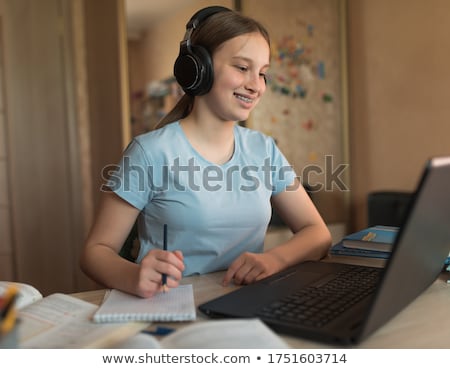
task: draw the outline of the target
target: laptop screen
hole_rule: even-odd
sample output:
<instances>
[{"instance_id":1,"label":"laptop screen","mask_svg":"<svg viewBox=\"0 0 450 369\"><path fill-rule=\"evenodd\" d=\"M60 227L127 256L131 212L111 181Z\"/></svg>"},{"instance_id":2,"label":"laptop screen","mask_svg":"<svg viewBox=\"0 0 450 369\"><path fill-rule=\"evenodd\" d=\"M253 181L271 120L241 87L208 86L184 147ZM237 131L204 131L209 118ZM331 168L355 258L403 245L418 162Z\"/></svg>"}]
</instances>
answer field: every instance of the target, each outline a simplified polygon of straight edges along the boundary
<instances>
[{"instance_id":1,"label":"laptop screen","mask_svg":"<svg viewBox=\"0 0 450 369\"><path fill-rule=\"evenodd\" d=\"M449 253L450 245L450 157L432 158L427 164L418 185L400 230L390 258L385 266L385 272L376 295L374 303L367 317L363 335L366 336L402 309L424 291L438 276L442 270L443 264Z\"/></svg>"}]
</instances>

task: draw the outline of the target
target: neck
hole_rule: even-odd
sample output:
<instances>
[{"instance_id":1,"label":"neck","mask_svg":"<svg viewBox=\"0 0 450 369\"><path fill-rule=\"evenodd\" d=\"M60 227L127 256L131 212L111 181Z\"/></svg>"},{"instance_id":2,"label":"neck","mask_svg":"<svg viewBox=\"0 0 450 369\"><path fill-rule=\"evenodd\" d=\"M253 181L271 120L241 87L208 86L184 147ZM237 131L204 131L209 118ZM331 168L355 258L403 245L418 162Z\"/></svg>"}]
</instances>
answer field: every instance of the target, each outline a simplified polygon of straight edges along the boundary
<instances>
[{"instance_id":1,"label":"neck","mask_svg":"<svg viewBox=\"0 0 450 369\"><path fill-rule=\"evenodd\" d=\"M229 143L230 141L234 141L234 130L235 122L231 121L223 121L214 116L207 114L201 114L193 110L189 116L182 120L181 124L186 132L188 132L194 137L200 140L213 144Z\"/></svg>"},{"instance_id":2,"label":"neck","mask_svg":"<svg viewBox=\"0 0 450 369\"><path fill-rule=\"evenodd\" d=\"M218 164L223 164L230 160L234 151L234 128L235 122L230 121L228 122L221 121L213 118L209 119L205 117L200 118L198 115L191 113L188 117L182 120L180 124L185 133L186 136L191 144L196 150L201 155L208 161Z\"/></svg>"}]
</instances>

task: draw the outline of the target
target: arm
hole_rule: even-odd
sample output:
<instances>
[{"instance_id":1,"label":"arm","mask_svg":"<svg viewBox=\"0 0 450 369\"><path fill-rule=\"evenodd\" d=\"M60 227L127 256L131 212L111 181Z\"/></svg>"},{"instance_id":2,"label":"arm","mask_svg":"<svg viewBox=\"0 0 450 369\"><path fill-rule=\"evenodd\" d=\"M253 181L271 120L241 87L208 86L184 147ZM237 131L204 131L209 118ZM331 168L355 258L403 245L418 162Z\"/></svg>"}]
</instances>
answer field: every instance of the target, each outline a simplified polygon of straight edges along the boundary
<instances>
[{"instance_id":1,"label":"arm","mask_svg":"<svg viewBox=\"0 0 450 369\"><path fill-rule=\"evenodd\" d=\"M168 287L176 287L181 278L184 267L181 252L169 252L158 249L152 250L145 256L140 264L133 263L123 258L118 254L130 231L140 211L115 194L111 192L104 194L95 222L89 234L80 259L80 265L83 271L92 279L108 287L117 289L143 297L150 297L161 288L162 273L166 274L171 278L167 278Z\"/></svg>"},{"instance_id":2,"label":"arm","mask_svg":"<svg viewBox=\"0 0 450 369\"><path fill-rule=\"evenodd\" d=\"M296 187L273 196L272 201L273 206L294 234L292 238L262 254L246 253L239 256L230 266L224 278L223 285L228 284L232 279L238 284L248 284L266 277L302 261L311 260L317 260L325 256L331 244L331 236L326 225L303 187L298 182Z\"/></svg>"}]
</instances>

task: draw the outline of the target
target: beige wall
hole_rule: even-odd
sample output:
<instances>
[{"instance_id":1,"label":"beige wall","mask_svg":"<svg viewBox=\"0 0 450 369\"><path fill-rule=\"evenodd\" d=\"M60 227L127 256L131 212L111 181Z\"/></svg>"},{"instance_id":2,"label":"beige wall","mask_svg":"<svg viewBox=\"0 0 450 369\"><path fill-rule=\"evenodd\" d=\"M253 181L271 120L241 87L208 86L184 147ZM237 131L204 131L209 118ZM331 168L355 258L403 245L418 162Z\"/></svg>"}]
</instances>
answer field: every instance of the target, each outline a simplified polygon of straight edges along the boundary
<instances>
[{"instance_id":1,"label":"beige wall","mask_svg":"<svg viewBox=\"0 0 450 369\"><path fill-rule=\"evenodd\" d=\"M450 59L450 45L448 39L450 23L445 19L450 12L450 0L347 0L348 67L349 81L350 160L351 218L349 230L365 227L367 220L367 193L377 190L413 190L425 160L433 155L450 154L450 125L447 120L450 115L450 105L447 101L450 78L447 72ZM140 43L132 46L135 58L141 57L144 62L134 68L139 71L140 77L134 76L134 88L140 84L143 89L148 81L166 78L172 75L172 68L187 19L200 7L210 5L211 1L199 1L196 5L181 9L174 17L162 21L151 29ZM231 7L232 0L219 3Z\"/></svg>"},{"instance_id":2,"label":"beige wall","mask_svg":"<svg viewBox=\"0 0 450 369\"><path fill-rule=\"evenodd\" d=\"M266 92L247 123L250 127L272 136L281 150L304 183L312 186L323 185L322 189L314 191L312 195L313 201L326 223L346 223L348 216L348 193L335 183L330 186L331 172L338 170L340 164L347 163L346 150L343 150L346 127L343 109L341 69L343 43L344 35L340 34L341 24L346 22L341 15L341 0L280 0L276 2L272 0L244 0L242 4L242 13L260 21L267 29L271 38L273 55L277 55L287 37L292 37L307 51L302 59L304 69L299 68L299 62L292 60L291 72L305 76L304 71L309 69L310 77L302 81L294 77L294 81L303 85L307 93L305 98L295 98L273 90L276 83L269 83ZM316 78L315 67L318 60L325 64L326 78ZM273 57L271 71L274 82L280 75L279 62ZM304 168L315 166L322 169L322 173L314 175L305 175ZM333 97L331 103L325 105L321 96L325 90ZM301 122L313 122L314 129L308 130L303 128ZM306 23L314 26L315 31L308 35ZM339 177L342 181L347 181L344 171Z\"/></svg>"},{"instance_id":3,"label":"beige wall","mask_svg":"<svg viewBox=\"0 0 450 369\"><path fill-rule=\"evenodd\" d=\"M448 101L450 81L448 70L450 58L450 23L447 18L450 13L450 2L446 0L348 0L348 27L350 110L351 178L353 225L356 229L366 225L366 197L369 191L391 189L413 191L425 160L433 155L450 154L450 105Z\"/></svg>"},{"instance_id":4,"label":"beige wall","mask_svg":"<svg viewBox=\"0 0 450 369\"><path fill-rule=\"evenodd\" d=\"M161 20L160 22L149 29L138 43L135 41L131 42L132 52L138 57L142 57L142 65L137 61L131 61L142 73L140 80L141 86L132 76L134 83L133 88L144 88L149 81L170 78L173 74L173 65L179 51L179 45L184 35L186 23L196 11L204 7L212 5L219 5L232 8L233 4L233 0L221 0L217 1L207 0L197 0L179 8L172 16Z\"/></svg>"}]
</instances>

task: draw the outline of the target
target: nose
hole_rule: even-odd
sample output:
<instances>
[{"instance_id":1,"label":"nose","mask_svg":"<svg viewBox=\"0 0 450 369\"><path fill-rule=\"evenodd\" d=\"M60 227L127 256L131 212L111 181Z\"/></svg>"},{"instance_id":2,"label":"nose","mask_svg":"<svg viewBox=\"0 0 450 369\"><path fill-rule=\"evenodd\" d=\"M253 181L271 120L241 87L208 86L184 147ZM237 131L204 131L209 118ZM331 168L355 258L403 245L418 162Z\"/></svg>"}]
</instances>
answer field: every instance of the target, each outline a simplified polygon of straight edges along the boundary
<instances>
[{"instance_id":1,"label":"nose","mask_svg":"<svg viewBox=\"0 0 450 369\"><path fill-rule=\"evenodd\" d=\"M258 73L252 73L248 75L248 78L245 85L246 89L254 93L257 93L261 94L264 92L266 87L265 78Z\"/></svg>"}]
</instances>

